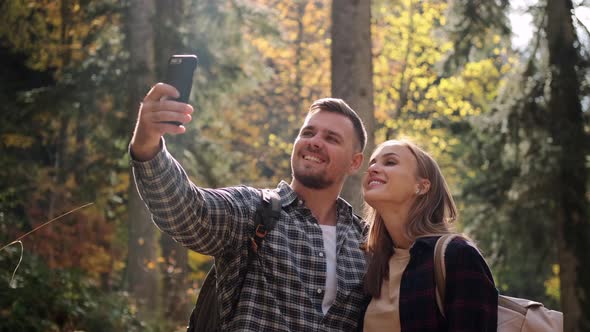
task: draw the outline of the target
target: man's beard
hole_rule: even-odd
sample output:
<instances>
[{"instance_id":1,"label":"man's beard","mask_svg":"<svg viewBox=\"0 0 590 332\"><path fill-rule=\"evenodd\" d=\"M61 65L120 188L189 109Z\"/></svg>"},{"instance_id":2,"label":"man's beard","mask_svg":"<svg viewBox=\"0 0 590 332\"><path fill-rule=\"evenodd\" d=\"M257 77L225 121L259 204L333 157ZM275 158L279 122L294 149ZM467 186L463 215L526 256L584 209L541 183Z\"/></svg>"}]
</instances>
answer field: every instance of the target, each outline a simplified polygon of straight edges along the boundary
<instances>
[{"instance_id":1,"label":"man's beard","mask_svg":"<svg viewBox=\"0 0 590 332\"><path fill-rule=\"evenodd\" d=\"M335 181L327 179L323 174L300 174L302 173L295 170L293 170L293 177L307 188L314 189L318 190L327 188L333 184Z\"/></svg>"}]
</instances>

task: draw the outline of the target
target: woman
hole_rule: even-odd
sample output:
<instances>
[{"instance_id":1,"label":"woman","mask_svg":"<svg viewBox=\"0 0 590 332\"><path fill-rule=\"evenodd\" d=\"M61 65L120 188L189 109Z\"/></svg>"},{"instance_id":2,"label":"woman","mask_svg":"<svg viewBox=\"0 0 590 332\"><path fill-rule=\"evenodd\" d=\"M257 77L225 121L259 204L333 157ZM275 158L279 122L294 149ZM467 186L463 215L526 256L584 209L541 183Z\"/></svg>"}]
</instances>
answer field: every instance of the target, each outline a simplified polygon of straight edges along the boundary
<instances>
[{"instance_id":1,"label":"woman","mask_svg":"<svg viewBox=\"0 0 590 332\"><path fill-rule=\"evenodd\" d=\"M449 245L446 251L446 293L443 316L437 307L435 289L433 257L436 240L442 235L453 232L450 225L457 217L456 207L440 169L431 156L409 141L386 141L376 148L370 160L369 167L363 181L364 198L367 204L366 220L371 223L367 244L369 259L364 289L372 296L364 317L364 331L496 331L497 317L497 293L492 276L485 262L473 244L466 241L464 237L457 237Z\"/></svg>"}]
</instances>

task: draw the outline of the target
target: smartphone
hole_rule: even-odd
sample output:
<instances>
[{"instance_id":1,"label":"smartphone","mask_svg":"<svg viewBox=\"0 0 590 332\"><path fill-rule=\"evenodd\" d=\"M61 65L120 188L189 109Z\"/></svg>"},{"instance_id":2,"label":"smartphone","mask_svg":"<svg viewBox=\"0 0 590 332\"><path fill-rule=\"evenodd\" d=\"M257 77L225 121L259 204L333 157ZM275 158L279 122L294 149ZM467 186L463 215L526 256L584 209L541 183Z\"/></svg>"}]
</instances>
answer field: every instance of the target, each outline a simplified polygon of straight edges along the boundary
<instances>
[{"instance_id":1,"label":"smartphone","mask_svg":"<svg viewBox=\"0 0 590 332\"><path fill-rule=\"evenodd\" d=\"M191 55L172 55L169 59L167 66L166 77L164 82L173 86L180 92L180 98L172 99L180 102L187 103L190 95L193 81L193 75L196 68L198 59L196 55L189 54ZM164 121L167 123L174 124L180 126L182 123L175 121Z\"/></svg>"}]
</instances>

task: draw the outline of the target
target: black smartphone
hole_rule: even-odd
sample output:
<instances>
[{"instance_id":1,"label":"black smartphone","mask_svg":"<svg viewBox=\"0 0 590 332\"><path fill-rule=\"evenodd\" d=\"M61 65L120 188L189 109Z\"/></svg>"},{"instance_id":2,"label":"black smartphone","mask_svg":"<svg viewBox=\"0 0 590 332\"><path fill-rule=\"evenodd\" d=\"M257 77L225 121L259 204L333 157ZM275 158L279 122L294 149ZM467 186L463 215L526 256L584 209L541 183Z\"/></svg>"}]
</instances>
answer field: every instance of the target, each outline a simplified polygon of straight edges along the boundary
<instances>
[{"instance_id":1,"label":"black smartphone","mask_svg":"<svg viewBox=\"0 0 590 332\"><path fill-rule=\"evenodd\" d=\"M173 86L179 91L181 97L171 100L181 101L179 102L187 103L189 98L193 82L193 75L196 68L198 59L196 55L189 54L191 55L172 55L169 59L167 66L166 78L164 82ZM167 121L165 122L180 126L182 123L175 121Z\"/></svg>"}]
</instances>

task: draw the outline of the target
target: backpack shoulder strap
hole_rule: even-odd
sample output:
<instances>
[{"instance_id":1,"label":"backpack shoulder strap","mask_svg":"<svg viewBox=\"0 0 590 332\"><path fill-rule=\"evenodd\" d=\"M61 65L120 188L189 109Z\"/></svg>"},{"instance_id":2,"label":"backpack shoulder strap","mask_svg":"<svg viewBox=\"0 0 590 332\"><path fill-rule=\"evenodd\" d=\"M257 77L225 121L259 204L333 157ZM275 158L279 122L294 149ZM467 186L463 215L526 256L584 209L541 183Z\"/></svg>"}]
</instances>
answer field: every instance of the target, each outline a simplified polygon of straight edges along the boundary
<instances>
[{"instance_id":1,"label":"backpack shoulder strap","mask_svg":"<svg viewBox=\"0 0 590 332\"><path fill-rule=\"evenodd\" d=\"M444 306L446 279L445 254L448 244L456 237L461 237L456 234L447 234L440 237L437 241L435 246L434 257L435 280L436 290L436 299L439 310L443 317L445 317ZM498 306L501 307L506 308L523 316L527 315L528 308L503 295L498 295Z\"/></svg>"},{"instance_id":2,"label":"backpack shoulder strap","mask_svg":"<svg viewBox=\"0 0 590 332\"><path fill-rule=\"evenodd\" d=\"M275 226L280 217L281 209L281 199L278 193L275 190L263 189L261 191L261 203L260 207L257 211L255 219L255 230L253 236L250 238L251 242L251 251L256 253L265 237Z\"/></svg>"},{"instance_id":3,"label":"backpack shoulder strap","mask_svg":"<svg viewBox=\"0 0 590 332\"><path fill-rule=\"evenodd\" d=\"M201 289L194 309L189 320L189 324L187 328L187 332L203 331L219 331L220 326L219 305L216 284L216 268L214 264L207 275ZM256 254L257 250L267 233L273 229L279 219L281 211L281 200L276 190L260 190L261 202L260 206L257 208L255 218L255 234L250 238L251 242L251 250L248 250L248 264L250 264ZM242 286L245 279L245 276L242 280Z\"/></svg>"},{"instance_id":4,"label":"backpack shoulder strap","mask_svg":"<svg viewBox=\"0 0 590 332\"><path fill-rule=\"evenodd\" d=\"M280 216L281 210L281 199L278 193L274 190L262 189L262 197L263 201L262 206L262 221L267 231L271 231L275 227L276 223Z\"/></svg>"},{"instance_id":5,"label":"backpack shoulder strap","mask_svg":"<svg viewBox=\"0 0 590 332\"><path fill-rule=\"evenodd\" d=\"M454 238L458 236L457 234L447 234L440 237L437 241L435 246L434 255L434 270L435 276L436 296L436 300L439 310L443 317L445 317L444 306L445 295L446 289L446 278L445 255L446 249L448 245Z\"/></svg>"}]
</instances>

